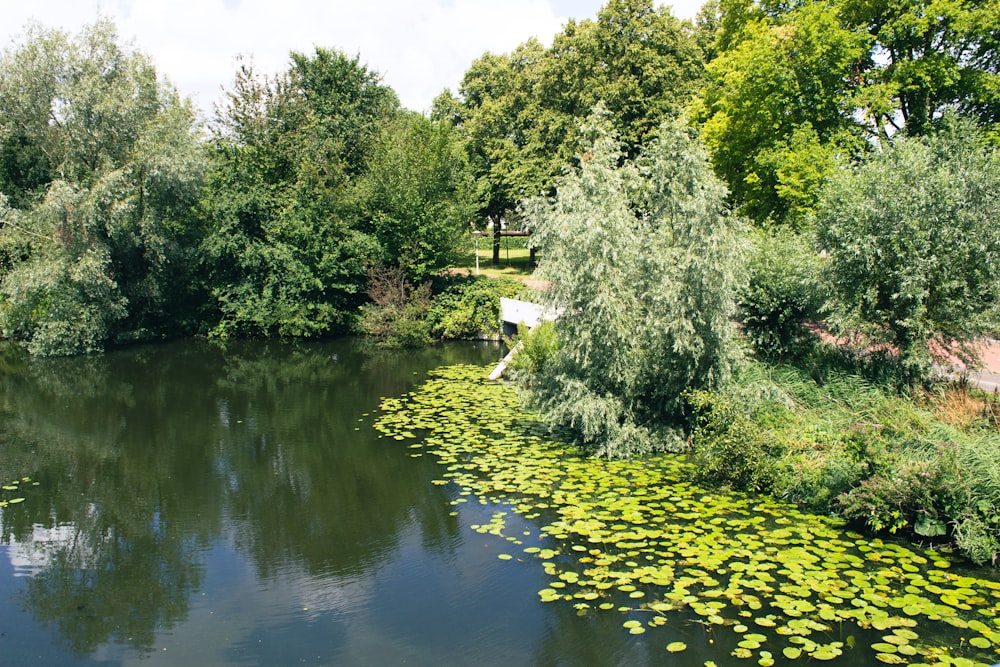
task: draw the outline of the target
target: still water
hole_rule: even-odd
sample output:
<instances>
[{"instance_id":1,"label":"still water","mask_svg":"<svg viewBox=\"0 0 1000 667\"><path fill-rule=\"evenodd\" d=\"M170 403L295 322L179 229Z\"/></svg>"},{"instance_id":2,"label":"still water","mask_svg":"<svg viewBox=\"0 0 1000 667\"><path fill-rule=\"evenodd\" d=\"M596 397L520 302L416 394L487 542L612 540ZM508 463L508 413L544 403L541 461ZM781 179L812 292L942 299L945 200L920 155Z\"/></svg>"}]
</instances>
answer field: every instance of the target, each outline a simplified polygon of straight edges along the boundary
<instances>
[{"instance_id":1,"label":"still water","mask_svg":"<svg viewBox=\"0 0 1000 667\"><path fill-rule=\"evenodd\" d=\"M467 527L488 520L488 507L452 505L454 490L430 483L441 473L432 458L414 459L398 442L379 438L371 424L381 398L401 395L423 380L428 369L452 363L488 364L500 351L488 344L455 344L417 352L366 352L356 340L308 344L233 343L225 347L194 341L134 348L89 358L30 360L14 349L0 353L0 480L31 479L13 493L25 499L0 510L0 665L338 665L561 664L567 640L599 665L624 659L620 624L590 625L579 638L563 630L576 619L573 610L538 603L545 576L536 566L499 562L504 543Z\"/></svg>"},{"instance_id":2,"label":"still water","mask_svg":"<svg viewBox=\"0 0 1000 667\"><path fill-rule=\"evenodd\" d=\"M514 394L481 381L479 369L499 357L499 348L485 344L444 345L417 352L372 352L353 339L307 344L234 343L224 347L196 341L134 348L90 358L31 360L15 349L0 350L0 665L598 665L795 665L835 659L837 665L922 664L986 667L1000 657L1000 586L994 570L969 570L933 551L867 539L773 501L697 488L679 457L606 463L569 456L563 446L537 438L537 424L518 410Z\"/></svg>"}]
</instances>

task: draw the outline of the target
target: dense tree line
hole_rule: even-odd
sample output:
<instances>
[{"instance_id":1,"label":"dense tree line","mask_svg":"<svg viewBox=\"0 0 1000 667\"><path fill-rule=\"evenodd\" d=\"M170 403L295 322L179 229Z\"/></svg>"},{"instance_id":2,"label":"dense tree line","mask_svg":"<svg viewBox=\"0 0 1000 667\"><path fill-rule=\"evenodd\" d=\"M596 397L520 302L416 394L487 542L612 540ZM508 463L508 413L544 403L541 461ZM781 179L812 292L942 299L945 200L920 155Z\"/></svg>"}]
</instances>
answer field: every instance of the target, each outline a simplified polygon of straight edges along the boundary
<instances>
[{"instance_id":1,"label":"dense tree line","mask_svg":"<svg viewBox=\"0 0 1000 667\"><path fill-rule=\"evenodd\" d=\"M101 20L75 37L32 26L22 46L5 54L0 70L0 216L0 326L6 338L23 341L36 354L69 354L95 351L124 342L181 334L302 337L349 331L364 296L371 270L399 266L411 280L422 280L450 263L473 213L473 183L453 127L401 109L395 93L358 59L318 47L313 54L291 53L289 70L271 79L244 62L209 128L201 125L189 102L182 100L142 53L122 45L111 22Z\"/></svg>"},{"instance_id":2,"label":"dense tree line","mask_svg":"<svg viewBox=\"0 0 1000 667\"><path fill-rule=\"evenodd\" d=\"M192 107L158 78L151 62L143 54L120 47L111 24L101 21L72 39L58 32L31 29L24 46L5 56L0 77L0 186L3 192L3 228L0 237L0 322L6 337L24 340L34 352L64 354L100 350L109 340L127 341L171 330L186 317L195 262L194 248L199 236L191 210L197 205L205 163Z\"/></svg>"},{"instance_id":3,"label":"dense tree line","mask_svg":"<svg viewBox=\"0 0 1000 667\"><path fill-rule=\"evenodd\" d=\"M667 8L655 8L651 0L610 0L594 20L570 21L548 49L532 39L508 55L485 54L470 65L455 97L448 90L435 101L435 116L450 119L460 130L478 188L479 219L494 224L494 262L498 261L501 218L516 218L520 203L527 198L553 194L556 179L569 167L576 165L580 147L579 125L600 102L610 111L610 122L626 148L625 156L635 158L665 119L678 115L698 90L704 74L704 58L691 29L669 13Z\"/></svg>"},{"instance_id":4,"label":"dense tree line","mask_svg":"<svg viewBox=\"0 0 1000 667\"><path fill-rule=\"evenodd\" d=\"M998 94L1000 11L997 0L917 0L895 3L837 0L828 3L710 0L695 21L680 21L650 0L610 0L594 20L570 21L548 47L533 39L507 54L486 53L471 64L457 90L440 94L429 117L402 109L394 92L359 59L328 48L290 55L288 71L266 78L245 61L207 128L142 52L121 44L112 24L100 20L77 36L30 26L23 43L3 54L0 69L0 331L43 355L87 352L134 340L197 333L219 336L321 336L353 329L373 281L392 275L416 286L449 265L470 224L499 233L502 221L538 231L537 239L554 244L552 215L530 214L523 203L538 197L559 201L568 175L586 172L594 150L580 124L599 106L617 143L617 167L640 166L660 144L665 121L688 127L704 143L711 168L728 191L723 205L763 229L779 226L801 235L791 246L821 246L833 261L821 262L845 323L866 318L875 334L895 330L893 343L912 349L944 331L967 339L992 326L983 318L966 330L952 322L971 313L926 304L944 299L927 290L913 290L916 339L884 323L903 311L859 306L842 290L856 275L873 282L881 274L858 268L854 239L865 232L844 218L878 193L842 184L856 164L883 174L959 169L978 198L970 210L939 205L938 228L961 218L963 259L953 262L942 245L931 245L935 258L907 266L996 266L994 233L966 221L992 215ZM949 272L947 300L966 293L978 312L995 312L996 271L984 268L971 283ZM971 129L950 135L978 157L944 166L942 151L906 142L929 141L955 123ZM765 293L772 309L790 307L774 290L743 289L741 318L758 324L790 319L750 308ZM892 158L898 145L910 146L905 158ZM881 286L858 286L857 293L876 294ZM632 205L630 214L643 218L648 209ZM687 148L669 158L685 164Z\"/></svg>"}]
</instances>

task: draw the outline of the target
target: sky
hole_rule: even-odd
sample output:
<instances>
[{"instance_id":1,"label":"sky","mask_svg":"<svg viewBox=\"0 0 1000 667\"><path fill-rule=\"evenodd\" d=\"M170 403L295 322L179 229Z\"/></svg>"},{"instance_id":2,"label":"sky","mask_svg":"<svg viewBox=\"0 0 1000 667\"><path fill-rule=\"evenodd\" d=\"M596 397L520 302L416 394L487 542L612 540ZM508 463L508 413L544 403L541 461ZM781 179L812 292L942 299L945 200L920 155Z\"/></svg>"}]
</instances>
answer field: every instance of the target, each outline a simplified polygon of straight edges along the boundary
<instances>
[{"instance_id":1,"label":"sky","mask_svg":"<svg viewBox=\"0 0 1000 667\"><path fill-rule=\"evenodd\" d=\"M571 17L577 21L595 17L604 0L0 0L0 47L5 50L22 43L25 25L32 21L77 35L82 27L106 16L116 23L120 40L151 56L157 70L210 118L215 103L223 97L222 89L231 87L240 56L250 58L258 71L272 75L288 70L290 51L311 53L317 45L355 55L397 92L405 108L428 112L435 97L447 87L455 91L470 63L485 52L507 53L533 36L548 44ZM704 0L674 0L668 3L679 18L692 18Z\"/></svg>"}]
</instances>

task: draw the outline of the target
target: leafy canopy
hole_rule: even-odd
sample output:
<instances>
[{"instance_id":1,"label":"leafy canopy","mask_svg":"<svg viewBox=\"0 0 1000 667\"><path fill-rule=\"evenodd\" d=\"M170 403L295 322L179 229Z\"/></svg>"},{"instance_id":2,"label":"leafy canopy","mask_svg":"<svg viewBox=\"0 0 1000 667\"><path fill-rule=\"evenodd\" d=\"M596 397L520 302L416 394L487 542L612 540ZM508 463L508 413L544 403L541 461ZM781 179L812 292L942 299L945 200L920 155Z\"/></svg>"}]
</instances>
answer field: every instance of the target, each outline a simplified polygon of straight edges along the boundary
<instances>
[{"instance_id":1,"label":"leafy canopy","mask_svg":"<svg viewBox=\"0 0 1000 667\"><path fill-rule=\"evenodd\" d=\"M547 50L536 40L529 40L507 55L485 54L471 65L461 84L457 100L448 94L439 99L437 113L452 120L461 130L478 188L480 218L498 222L502 216L512 216L523 199L550 194L558 177L573 164L579 151L577 129L596 104L602 101L612 114L611 120L630 157L635 157L653 136L664 119L679 112L700 83L703 71L701 50L689 30L664 7L655 7L653 0L610 0L593 21L569 22ZM494 262L499 261L499 235L494 237Z\"/></svg>"},{"instance_id":2,"label":"leafy canopy","mask_svg":"<svg viewBox=\"0 0 1000 667\"><path fill-rule=\"evenodd\" d=\"M726 181L738 206L757 221L772 220L802 228L816 209L816 193L837 165L837 157L854 158L896 134L922 135L930 133L946 109L956 109L994 132L1000 117L1000 58L996 40L1000 32L1000 4L995 0L913 0L894 2L879 0L836 0L824 3L780 0L721 0L704 8L699 23L700 35L713 30L715 38L709 47L708 82L695 109L718 174Z\"/></svg>"},{"instance_id":3,"label":"leafy canopy","mask_svg":"<svg viewBox=\"0 0 1000 667\"><path fill-rule=\"evenodd\" d=\"M30 28L25 44L4 54L0 64L0 182L11 208L0 211L0 325L4 336L24 341L35 354L68 354L101 350L110 342L145 338L170 327L190 305L187 290L193 265L188 249L197 231L192 216L204 167L194 112L158 75L146 56L119 44L113 24L101 20L72 38L60 32Z\"/></svg>"},{"instance_id":4,"label":"leafy canopy","mask_svg":"<svg viewBox=\"0 0 1000 667\"><path fill-rule=\"evenodd\" d=\"M453 262L474 215L473 185L465 155L458 142L457 133L449 123L432 121L415 112L404 112L383 127L373 143L371 158L364 174L358 181L357 191L365 231L374 236L379 248L379 262L385 265L402 267L411 281L420 282Z\"/></svg>"},{"instance_id":5,"label":"leafy canopy","mask_svg":"<svg viewBox=\"0 0 1000 667\"><path fill-rule=\"evenodd\" d=\"M397 114L397 96L356 58L318 48L312 56L293 54L291 71L273 80L263 79L247 64L240 69L220 115L212 145L213 166L208 178L204 203L208 229L201 251L216 322L214 335L289 336L315 336L346 327L350 312L359 305L369 266L377 255L376 240L357 225L352 182L363 175L382 129Z\"/></svg>"},{"instance_id":6,"label":"leafy canopy","mask_svg":"<svg viewBox=\"0 0 1000 667\"><path fill-rule=\"evenodd\" d=\"M815 191L836 166L835 154L855 151L861 132L853 116L856 81L848 75L866 56L870 40L866 34L843 28L833 7L824 3L808 3L775 19L750 17L740 24L737 35L725 37L732 44L707 66L709 80L694 111L702 124L702 136L710 148L716 173L725 180L744 213L757 220L773 219L800 227L815 208Z\"/></svg>"}]
</instances>

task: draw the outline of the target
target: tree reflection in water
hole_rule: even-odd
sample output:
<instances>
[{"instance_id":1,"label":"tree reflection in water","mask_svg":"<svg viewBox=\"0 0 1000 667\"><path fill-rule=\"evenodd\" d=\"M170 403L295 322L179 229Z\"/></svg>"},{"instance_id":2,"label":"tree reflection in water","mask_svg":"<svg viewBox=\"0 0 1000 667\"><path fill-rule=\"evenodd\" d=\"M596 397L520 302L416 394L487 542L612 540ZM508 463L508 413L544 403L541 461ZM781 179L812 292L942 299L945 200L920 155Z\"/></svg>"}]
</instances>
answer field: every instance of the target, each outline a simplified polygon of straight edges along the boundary
<instances>
[{"instance_id":1,"label":"tree reflection in water","mask_svg":"<svg viewBox=\"0 0 1000 667\"><path fill-rule=\"evenodd\" d=\"M147 653L155 647L157 634L186 620L192 594L203 586L206 550L213 544L227 543L252 564L259 579L277 578L289 570L346 580L378 567L397 546L401 527L416 522L425 542L446 553L458 530L455 518L441 515L445 491L426 483L428 470L393 447L375 446L373 432L358 421L383 398L407 391L430 367L461 362L485 363L497 357L495 346L443 346L410 353L366 353L354 339L297 345L242 342L221 346L195 341L140 347L88 358L31 360L12 347L0 353L0 477L30 475L41 483L28 502L5 509L0 517L3 541L24 559L36 556L29 580L18 596L21 606L39 623L54 630L58 642L79 658L112 641Z\"/></svg>"}]
</instances>

